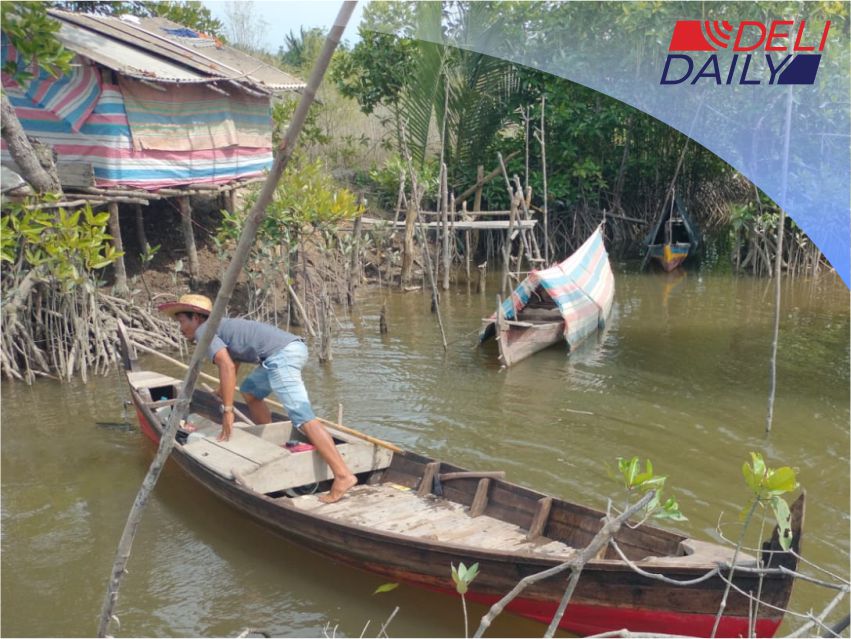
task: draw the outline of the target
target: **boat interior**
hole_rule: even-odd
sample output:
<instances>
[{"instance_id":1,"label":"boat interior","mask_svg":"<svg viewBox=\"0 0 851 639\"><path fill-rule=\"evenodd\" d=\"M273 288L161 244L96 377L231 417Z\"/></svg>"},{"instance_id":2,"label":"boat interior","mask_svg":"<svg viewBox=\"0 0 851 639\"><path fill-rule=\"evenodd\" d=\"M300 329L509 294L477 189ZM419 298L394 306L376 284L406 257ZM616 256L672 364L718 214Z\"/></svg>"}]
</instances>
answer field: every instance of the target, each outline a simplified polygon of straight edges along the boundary
<instances>
[{"instance_id":1,"label":"boat interior","mask_svg":"<svg viewBox=\"0 0 851 639\"><path fill-rule=\"evenodd\" d=\"M684 219L674 210L668 218L659 227L651 244L688 245L693 242Z\"/></svg>"},{"instance_id":2,"label":"boat interior","mask_svg":"<svg viewBox=\"0 0 851 639\"><path fill-rule=\"evenodd\" d=\"M215 474L283 504L350 525L424 541L469 547L485 551L568 560L578 549L587 546L599 530L604 513L546 495L506 481L504 471L474 472L409 452L396 453L329 427L339 451L360 482L335 504L325 504L317 498L330 487L331 471L306 439L283 415L273 413L273 423L256 425L238 419L229 442L218 442L219 399L209 391L195 390L187 417L176 436L180 450ZM733 549L689 539L685 536L645 524L636 529L624 526L615 538L626 556L635 561L704 565L731 559ZM127 373L132 387L159 423L154 425L161 432L175 403L181 381L158 373L144 371ZM608 545L596 557L600 560L619 560L616 551ZM753 561L740 555L740 563Z\"/></svg>"},{"instance_id":3,"label":"boat interior","mask_svg":"<svg viewBox=\"0 0 851 639\"><path fill-rule=\"evenodd\" d=\"M504 320L508 326L515 326L521 328L531 328L555 324L562 324L564 320L559 309L551 297L540 287L532 293L528 303L517 314L516 320ZM483 318L484 329L480 335L480 341L484 341L496 335L496 320L494 316L490 318Z\"/></svg>"}]
</instances>

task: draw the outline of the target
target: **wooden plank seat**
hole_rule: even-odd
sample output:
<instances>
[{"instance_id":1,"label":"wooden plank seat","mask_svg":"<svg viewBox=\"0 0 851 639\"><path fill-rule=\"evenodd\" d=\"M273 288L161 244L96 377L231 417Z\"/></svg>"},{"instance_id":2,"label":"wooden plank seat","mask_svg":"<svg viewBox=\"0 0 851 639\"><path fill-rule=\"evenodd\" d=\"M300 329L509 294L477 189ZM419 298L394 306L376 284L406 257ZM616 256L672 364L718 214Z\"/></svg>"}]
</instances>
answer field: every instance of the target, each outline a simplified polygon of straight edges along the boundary
<instances>
[{"instance_id":1,"label":"wooden plank seat","mask_svg":"<svg viewBox=\"0 0 851 639\"><path fill-rule=\"evenodd\" d=\"M330 504L320 502L317 495L305 495L290 499L283 498L300 510L311 511L347 523L404 536L485 549L552 556L567 560L575 553L575 549L561 542L539 535L529 540L528 531L516 525L485 515L472 516L468 507L430 494L418 495L417 490L394 484L388 483L375 485L358 485L351 489L343 500Z\"/></svg>"},{"instance_id":2,"label":"wooden plank seat","mask_svg":"<svg viewBox=\"0 0 851 639\"><path fill-rule=\"evenodd\" d=\"M333 478L333 474L316 450L291 452L283 446L290 438L306 441L302 435L293 429L290 421L253 426L243 422L235 422L229 441L221 442L215 440L222 428L219 424L196 414L190 414L186 421L195 428L182 448L191 456L218 474L229 479L235 479L244 486L259 493L270 493L315 483ZM362 473L388 467L392 458L392 452L355 439L350 439L333 430L339 452L353 473Z\"/></svg>"},{"instance_id":3,"label":"wooden plank seat","mask_svg":"<svg viewBox=\"0 0 851 639\"><path fill-rule=\"evenodd\" d=\"M167 386L178 384L182 384L182 381L173 377L149 371L132 371L127 373L128 379L131 385L135 388L140 389ZM156 400L160 398L152 398Z\"/></svg>"}]
</instances>

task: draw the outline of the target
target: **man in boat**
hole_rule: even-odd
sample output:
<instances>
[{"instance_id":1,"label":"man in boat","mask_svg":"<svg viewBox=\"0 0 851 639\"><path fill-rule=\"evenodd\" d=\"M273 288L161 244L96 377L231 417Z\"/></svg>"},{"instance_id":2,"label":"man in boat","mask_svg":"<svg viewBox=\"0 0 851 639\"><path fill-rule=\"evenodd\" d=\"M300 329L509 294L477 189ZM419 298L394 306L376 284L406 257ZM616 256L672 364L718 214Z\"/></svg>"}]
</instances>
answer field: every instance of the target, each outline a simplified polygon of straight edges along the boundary
<instances>
[{"instance_id":1,"label":"man in boat","mask_svg":"<svg viewBox=\"0 0 851 639\"><path fill-rule=\"evenodd\" d=\"M242 382L240 390L248 405L251 418L257 424L271 423L271 412L264 400L271 392L275 393L285 408L293 425L306 435L332 471L334 478L330 492L319 498L327 503L338 501L357 481L337 449L331 436L315 416L300 372L307 361L308 349L302 338L268 324L252 320L223 318L208 350L208 355L219 370L220 387L216 392L223 401L222 430L218 437L219 442L230 439L234 421L234 399L239 363L259 364ZM177 301L159 305L157 309L178 321L182 333L186 339L194 343L200 339L206 329L205 323L212 309L212 301L204 295L186 294Z\"/></svg>"}]
</instances>

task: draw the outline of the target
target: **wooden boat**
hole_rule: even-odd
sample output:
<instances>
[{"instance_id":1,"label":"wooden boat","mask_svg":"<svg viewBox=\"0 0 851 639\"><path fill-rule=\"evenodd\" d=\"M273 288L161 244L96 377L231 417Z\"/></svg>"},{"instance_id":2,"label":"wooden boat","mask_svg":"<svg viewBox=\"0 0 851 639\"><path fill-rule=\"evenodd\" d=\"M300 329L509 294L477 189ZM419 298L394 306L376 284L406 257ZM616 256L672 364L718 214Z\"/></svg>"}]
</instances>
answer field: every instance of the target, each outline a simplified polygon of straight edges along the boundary
<instances>
[{"instance_id":1,"label":"wooden boat","mask_svg":"<svg viewBox=\"0 0 851 639\"><path fill-rule=\"evenodd\" d=\"M672 271L685 261L690 254L696 249L699 243L699 235L696 228L690 219L680 198L676 194L671 199L670 207L664 207L654 226L643 242L647 247L642 267L646 265L651 258L655 259L667 273Z\"/></svg>"},{"instance_id":2,"label":"wooden boat","mask_svg":"<svg viewBox=\"0 0 851 639\"><path fill-rule=\"evenodd\" d=\"M540 271L532 271L507 299L498 303L496 314L484 319L479 338L482 344L494 337L498 344L500 361L503 366L510 366L541 350L557 343L563 338L571 350L587 337L604 327L611 310L614 293L614 279L603 241L602 228L598 227L580 248L561 263Z\"/></svg>"},{"instance_id":3,"label":"wooden boat","mask_svg":"<svg viewBox=\"0 0 851 639\"><path fill-rule=\"evenodd\" d=\"M524 577L561 564L587 545L599 530L604 513L509 483L500 472L473 472L408 451L394 452L329 429L360 483L336 504L322 504L315 493L328 489L330 475L315 451L284 446L289 441L302 439L283 414L273 414L274 423L259 426L237 422L230 442L217 442L219 399L208 391L194 391L187 420L198 429L191 434L180 430L171 457L187 474L228 504L292 540L329 558L398 581L454 595L449 564L478 563L480 570L466 597L490 605L505 595ZM686 586L674 586L637 574L608 547L586 565L560 626L572 632L590 634L625 628L638 632L709 636L726 586L718 575ZM733 558L731 549L644 524L635 529L624 526L614 539L640 569L681 581L694 580ZM130 350L125 358L130 391L143 433L157 443L183 382L156 372L139 370ZM792 590L792 576L775 572L764 577L742 571L734 573L735 586L745 592L762 592L755 627L757 636L771 636L777 630ZM510 611L548 624L558 606L566 584L565 574L531 585L507 607ZM732 589L716 636L748 636L749 600ZM772 567L796 568L796 556L780 551L776 533L764 546L763 560ZM793 550L800 545L804 500L802 495L792 508ZM740 554L737 566L754 565L754 559Z\"/></svg>"}]
</instances>

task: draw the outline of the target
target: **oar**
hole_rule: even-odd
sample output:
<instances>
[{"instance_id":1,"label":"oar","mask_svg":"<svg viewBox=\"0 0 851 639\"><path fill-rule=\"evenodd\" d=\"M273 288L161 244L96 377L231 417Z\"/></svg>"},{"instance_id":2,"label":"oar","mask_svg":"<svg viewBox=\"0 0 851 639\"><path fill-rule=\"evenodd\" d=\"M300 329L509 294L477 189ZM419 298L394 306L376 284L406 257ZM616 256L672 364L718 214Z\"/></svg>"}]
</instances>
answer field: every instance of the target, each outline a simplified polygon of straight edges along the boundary
<instances>
[{"instance_id":1,"label":"oar","mask_svg":"<svg viewBox=\"0 0 851 639\"><path fill-rule=\"evenodd\" d=\"M317 417L320 422L326 425L375 445L399 453L403 453L402 449L393 444L340 424L336 423ZM182 362L141 344L134 342L136 348L140 350L157 356L185 370L189 367ZM220 380L213 376L200 371L199 376L220 385ZM271 405L278 408L285 409L281 404L266 397L266 401Z\"/></svg>"}]
</instances>

